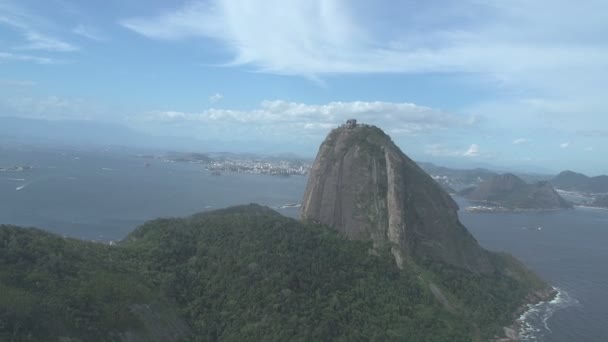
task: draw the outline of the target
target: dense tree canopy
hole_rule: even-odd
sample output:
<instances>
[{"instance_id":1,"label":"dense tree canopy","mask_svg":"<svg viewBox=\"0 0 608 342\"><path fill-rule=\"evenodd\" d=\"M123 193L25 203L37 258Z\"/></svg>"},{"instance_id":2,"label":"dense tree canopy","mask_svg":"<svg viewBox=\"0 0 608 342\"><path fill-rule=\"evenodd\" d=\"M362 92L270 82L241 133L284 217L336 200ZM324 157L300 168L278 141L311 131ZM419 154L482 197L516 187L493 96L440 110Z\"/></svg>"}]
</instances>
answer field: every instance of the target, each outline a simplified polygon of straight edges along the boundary
<instances>
[{"instance_id":1,"label":"dense tree canopy","mask_svg":"<svg viewBox=\"0 0 608 342\"><path fill-rule=\"evenodd\" d=\"M151 324L135 309L139 304L160 303L174 310L187 327L174 335L186 341L300 340L383 341L391 340L432 341L465 341L487 339L512 320L512 314L530 292L546 286L509 256L493 255L494 262L518 276L508 276L506 272L487 275L476 274L429 260L410 260L403 270L398 269L388 250L372 251L371 242L347 240L327 227L286 218L267 208L251 205L210 212L183 219L160 219L149 222L138 228L116 247L64 238L33 229L0 226L0 340L57 340L61 335L87 340L122 340L126 331L141 331ZM431 283L443 293L447 302L442 302L430 289Z\"/></svg>"}]
</instances>

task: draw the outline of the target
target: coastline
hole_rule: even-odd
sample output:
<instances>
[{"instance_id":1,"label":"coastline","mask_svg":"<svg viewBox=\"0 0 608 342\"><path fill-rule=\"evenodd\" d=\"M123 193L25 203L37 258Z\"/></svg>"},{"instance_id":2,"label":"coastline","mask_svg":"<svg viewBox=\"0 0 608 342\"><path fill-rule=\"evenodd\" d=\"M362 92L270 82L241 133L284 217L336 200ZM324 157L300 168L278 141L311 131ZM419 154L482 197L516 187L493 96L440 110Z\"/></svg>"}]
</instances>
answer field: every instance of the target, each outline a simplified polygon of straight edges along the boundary
<instances>
[{"instance_id":1,"label":"coastline","mask_svg":"<svg viewBox=\"0 0 608 342\"><path fill-rule=\"evenodd\" d=\"M570 210L574 208L564 208L530 209L519 208L497 207L473 206L470 206L463 209L468 212L479 213L494 213L498 212L505 213L521 213L548 212L553 212L555 211Z\"/></svg>"},{"instance_id":2,"label":"coastline","mask_svg":"<svg viewBox=\"0 0 608 342\"><path fill-rule=\"evenodd\" d=\"M606 207L600 207L590 206L580 205L576 205L575 208L589 209L600 210L608 210L608 208Z\"/></svg>"},{"instance_id":3,"label":"coastline","mask_svg":"<svg viewBox=\"0 0 608 342\"><path fill-rule=\"evenodd\" d=\"M511 325L503 327L503 336L497 337L492 341L496 342L513 342L520 341L522 337L522 332L527 329L525 321L524 321L528 314L537 306L546 303L554 301L559 298L560 290L552 286L548 288L531 293L526 297L524 303L519 306L517 310L513 314L513 322Z\"/></svg>"}]
</instances>

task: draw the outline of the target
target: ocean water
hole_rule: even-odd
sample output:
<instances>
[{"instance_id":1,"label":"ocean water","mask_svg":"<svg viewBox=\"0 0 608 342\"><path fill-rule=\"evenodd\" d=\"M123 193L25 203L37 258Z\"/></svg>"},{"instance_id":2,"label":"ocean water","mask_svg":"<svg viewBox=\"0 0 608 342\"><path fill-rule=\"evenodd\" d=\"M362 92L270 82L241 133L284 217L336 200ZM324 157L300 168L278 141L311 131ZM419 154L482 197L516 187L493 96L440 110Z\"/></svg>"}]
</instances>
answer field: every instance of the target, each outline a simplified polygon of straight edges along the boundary
<instances>
[{"instance_id":1,"label":"ocean water","mask_svg":"<svg viewBox=\"0 0 608 342\"><path fill-rule=\"evenodd\" d=\"M473 213L461 211L460 216L462 221L484 247L493 250L505 251L514 255L558 290L559 294L555 300L533 307L522 317L524 330L524 341L608 341L608 210L577 208L572 210L552 212L524 213ZM461 206L466 205L465 201L459 199Z\"/></svg>"},{"instance_id":2,"label":"ocean water","mask_svg":"<svg viewBox=\"0 0 608 342\"><path fill-rule=\"evenodd\" d=\"M159 217L184 216L203 211L240 204L257 203L269 206L288 216L297 217L299 208L279 209L282 205L300 203L306 183L306 178L302 176L281 177L251 174L224 173L220 176L213 176L199 164L179 163L169 163L110 152L41 151L24 149L19 151L0 149L0 166L23 165L32 165L34 169L24 172L0 172L0 222L42 228L68 236L91 240L109 241L122 239L137 226L146 221Z\"/></svg>"},{"instance_id":3,"label":"ocean water","mask_svg":"<svg viewBox=\"0 0 608 342\"><path fill-rule=\"evenodd\" d=\"M124 153L100 151L88 152L26 149L17 150L0 148L0 167L16 165L33 165L34 169L24 172L0 173L0 222L43 228L63 235L90 240L109 241L122 239L139 224L156 217L183 216L211 209L254 202L267 205L288 216L298 217L299 208L279 209L282 205L301 202L306 182L306 177L294 176L286 178L262 175L226 173L214 177L197 164L171 163L137 158ZM509 252L517 257L559 290L559 296L553 301L532 307L521 319L525 341L608 341L608 210L578 208L573 210L539 213L482 213L460 212L461 219L482 245L489 249ZM467 205L465 200L457 199L463 208Z\"/></svg>"}]
</instances>

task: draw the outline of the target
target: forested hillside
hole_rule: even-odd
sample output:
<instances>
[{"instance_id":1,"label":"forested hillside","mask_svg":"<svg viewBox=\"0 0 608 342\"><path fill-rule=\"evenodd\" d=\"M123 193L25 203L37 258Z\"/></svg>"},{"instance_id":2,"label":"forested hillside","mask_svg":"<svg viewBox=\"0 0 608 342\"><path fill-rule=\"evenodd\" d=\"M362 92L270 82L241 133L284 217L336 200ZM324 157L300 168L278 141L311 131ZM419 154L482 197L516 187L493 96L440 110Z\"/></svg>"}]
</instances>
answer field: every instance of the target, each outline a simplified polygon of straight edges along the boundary
<instances>
[{"instance_id":1,"label":"forested hillside","mask_svg":"<svg viewBox=\"0 0 608 342\"><path fill-rule=\"evenodd\" d=\"M53 341L65 336L84 341L183 340L187 341L300 340L412 340L459 341L484 340L493 336L512 321L515 310L534 292L545 288L545 284L510 258L493 254L491 258L498 268L509 271L489 275L474 273L449 265L427 260L410 260L403 270L398 269L389 249L372 253L371 242L347 240L328 227L286 218L265 207L249 205L202 214L183 219L158 219L142 225L117 246L108 246L59 237L39 230L0 226L0 340L31 341L44 340Z\"/></svg>"}]
</instances>

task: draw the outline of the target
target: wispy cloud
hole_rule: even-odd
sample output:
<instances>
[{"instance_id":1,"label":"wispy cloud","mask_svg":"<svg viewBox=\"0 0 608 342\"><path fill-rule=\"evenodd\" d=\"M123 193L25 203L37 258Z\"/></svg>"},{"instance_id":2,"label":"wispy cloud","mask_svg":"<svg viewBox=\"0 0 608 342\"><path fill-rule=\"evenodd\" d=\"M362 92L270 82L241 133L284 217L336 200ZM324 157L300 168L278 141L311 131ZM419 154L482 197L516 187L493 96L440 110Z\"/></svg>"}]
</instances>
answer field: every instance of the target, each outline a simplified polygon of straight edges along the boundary
<instances>
[{"instance_id":1,"label":"wispy cloud","mask_svg":"<svg viewBox=\"0 0 608 342\"><path fill-rule=\"evenodd\" d=\"M40 50L60 52L70 52L79 50L79 48L69 43L59 39L28 29L23 34L26 39L28 43L22 46L17 47L18 49L29 50Z\"/></svg>"},{"instance_id":2,"label":"wispy cloud","mask_svg":"<svg viewBox=\"0 0 608 342\"><path fill-rule=\"evenodd\" d=\"M72 30L73 33L89 39L91 40L100 41L105 41L107 38L97 29L93 27L81 24L77 26Z\"/></svg>"},{"instance_id":3,"label":"wispy cloud","mask_svg":"<svg viewBox=\"0 0 608 342\"><path fill-rule=\"evenodd\" d=\"M61 63L55 59L44 57L35 56L22 54L16 54L9 52L0 52L0 63L8 61L20 61L33 62L39 64L56 64Z\"/></svg>"},{"instance_id":4,"label":"wispy cloud","mask_svg":"<svg viewBox=\"0 0 608 342\"><path fill-rule=\"evenodd\" d=\"M211 38L224 43L235 53L233 64L248 64L268 72L305 75L331 73L405 72L444 71L489 72L508 80L513 73L548 70L555 67L580 66L579 62L606 65L607 46L596 41L577 41L564 36L563 31L569 23L537 10L554 2L513 1L508 4L489 2L485 5L475 0L464 1L453 5L442 5L442 15L437 15L436 3L420 6L419 12L407 12L407 20L400 21L391 34L368 24L374 20L365 21L352 2L340 0L296 0L287 2L280 0L255 1L227 0L213 0L209 2L196 1L154 17L140 17L123 20L121 25L150 38L164 40L176 40L192 38ZM604 19L596 13L574 29L575 33L583 34L599 25L605 27ZM579 7L564 2L551 6L554 11L566 14ZM591 1L599 8L608 9L606 4L600 1ZM391 3L395 12L408 10Z\"/></svg>"},{"instance_id":5,"label":"wispy cloud","mask_svg":"<svg viewBox=\"0 0 608 342\"><path fill-rule=\"evenodd\" d=\"M570 147L571 145L571 143L569 142L563 142L565 143L561 143L560 146L559 144L560 148L565 149Z\"/></svg>"},{"instance_id":6,"label":"wispy cloud","mask_svg":"<svg viewBox=\"0 0 608 342\"><path fill-rule=\"evenodd\" d=\"M9 1L0 5L0 25L7 26L19 32L24 42L24 43L13 48L20 50L40 50L56 52L71 52L79 50L78 47L64 40L54 36L48 32L50 27L46 20L28 12L27 10Z\"/></svg>"}]
</instances>

